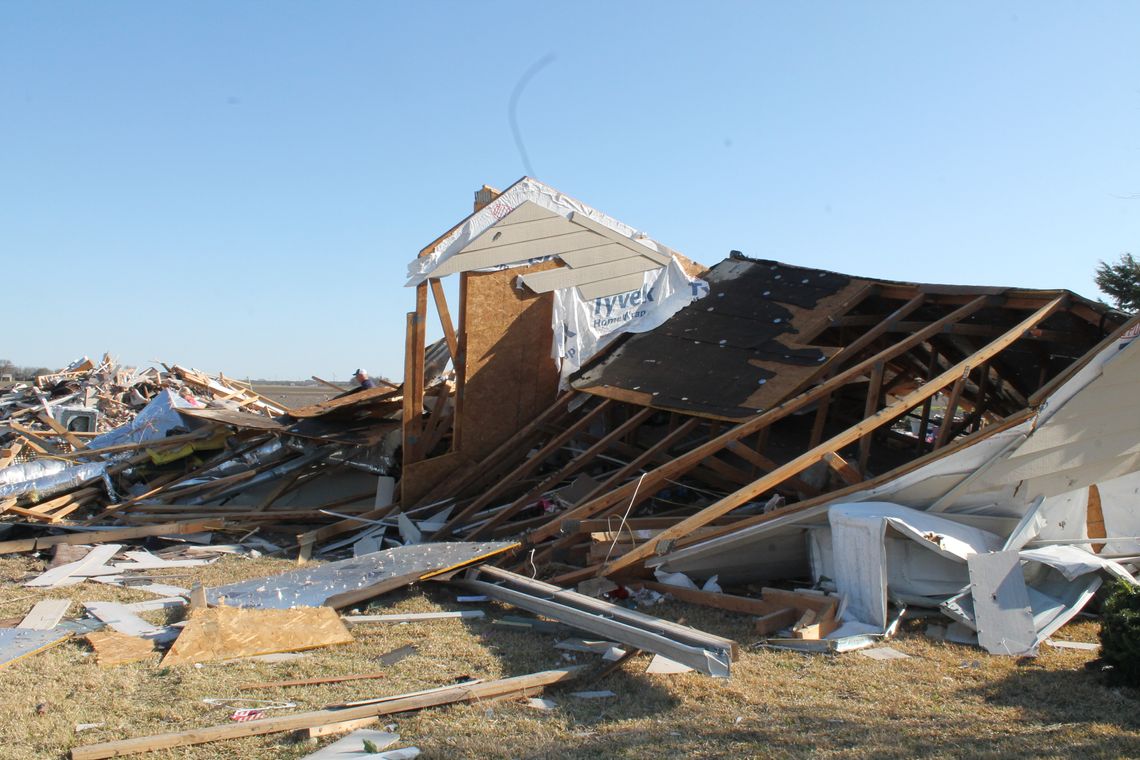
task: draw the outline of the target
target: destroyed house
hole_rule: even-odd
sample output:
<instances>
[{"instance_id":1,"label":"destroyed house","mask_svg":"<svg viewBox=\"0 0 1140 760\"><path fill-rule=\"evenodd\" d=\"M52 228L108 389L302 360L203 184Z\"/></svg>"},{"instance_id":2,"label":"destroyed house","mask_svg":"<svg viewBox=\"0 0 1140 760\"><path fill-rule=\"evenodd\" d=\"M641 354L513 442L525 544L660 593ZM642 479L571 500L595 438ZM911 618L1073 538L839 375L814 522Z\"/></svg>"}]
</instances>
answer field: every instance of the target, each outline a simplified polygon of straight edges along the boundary
<instances>
[{"instance_id":1,"label":"destroyed house","mask_svg":"<svg viewBox=\"0 0 1140 760\"><path fill-rule=\"evenodd\" d=\"M424 309L409 315L408 368L412 393L406 394L403 511L430 524L433 537L472 540L518 537L534 550L519 567L534 565L563 586L598 576L634 578L698 545L761 532L757 527L882 486L1033 424L1049 398L1127 330L1127 316L1070 292L884 281L733 255L706 271L627 227L526 177L499 197L485 189L488 204L427 249L411 267L419 308L430 290L442 318L449 314L439 295L437 275L460 274L459 327L444 330L457 358L455 392L446 406L415 399ZM669 266L649 251L671 257L694 285L681 306L652 322L605 336L566 373L565 337L583 325L561 302L585 303L585 313L645 298L645 274ZM734 557L740 579L807 577L811 572L804 528L779 540L756 540ZM453 437L446 452L413 449L424 430L435 445L443 428ZM715 553L688 567L705 576L716 573Z\"/></svg>"}]
</instances>

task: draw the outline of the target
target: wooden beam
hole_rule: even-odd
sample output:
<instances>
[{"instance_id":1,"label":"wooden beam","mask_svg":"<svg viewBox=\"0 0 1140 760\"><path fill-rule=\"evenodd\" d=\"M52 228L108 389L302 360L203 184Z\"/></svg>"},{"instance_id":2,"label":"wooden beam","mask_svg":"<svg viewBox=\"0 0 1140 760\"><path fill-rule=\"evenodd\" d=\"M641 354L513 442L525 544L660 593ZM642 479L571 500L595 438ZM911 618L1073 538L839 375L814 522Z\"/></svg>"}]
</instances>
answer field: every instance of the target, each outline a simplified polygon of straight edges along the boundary
<instances>
[{"instance_id":1,"label":"wooden beam","mask_svg":"<svg viewBox=\"0 0 1140 760\"><path fill-rule=\"evenodd\" d=\"M934 450L938 450L950 440L954 424L954 419L970 369L968 367L955 381L943 412L943 420L934 444Z\"/></svg>"},{"instance_id":2,"label":"wooden beam","mask_svg":"<svg viewBox=\"0 0 1140 760\"><path fill-rule=\"evenodd\" d=\"M700 424L700 420L691 416L647 450L612 475L592 490L570 509L557 516L530 534L529 539L535 543L560 534L562 521L570 519L587 519L595 513L590 511L590 506L595 503L595 497L613 490L627 478L641 469L658 455L663 454Z\"/></svg>"},{"instance_id":3,"label":"wooden beam","mask_svg":"<svg viewBox=\"0 0 1140 760\"><path fill-rule=\"evenodd\" d=\"M526 477L536 469L550 456L557 451L582 430L588 426L593 419L604 412L613 402L609 399L603 399L600 403L559 434L550 439L536 454L528 458L477 499L449 519L447 523L432 536L432 540L438 540L451 534L457 526L487 506L521 479Z\"/></svg>"},{"instance_id":4,"label":"wooden beam","mask_svg":"<svg viewBox=\"0 0 1140 760\"><path fill-rule=\"evenodd\" d=\"M830 452L824 455L824 460L828 465L846 484L851 485L857 484L865 480L864 475L853 467L837 453Z\"/></svg>"},{"instance_id":5,"label":"wooden beam","mask_svg":"<svg viewBox=\"0 0 1140 760\"><path fill-rule=\"evenodd\" d=\"M1062 295L1050 302L994 341L912 392L868 418L806 452L764 477L742 488L644 543L603 568L601 575L611 575L651 556L661 542L674 540L736 508L782 482L789 476L796 475L828 454L860 439L936 393L950 383L969 371L970 367L979 365L1020 339L1026 330L1031 329L1056 311L1066 300Z\"/></svg>"},{"instance_id":6,"label":"wooden beam","mask_svg":"<svg viewBox=\"0 0 1140 760\"><path fill-rule=\"evenodd\" d=\"M576 397L576 391L570 390L559 395L552 405L546 409L537 417L501 444L490 454L474 466L448 479L430 491L418 504L425 504L443 498L465 493L468 489L494 476L504 468L504 463L509 463L514 461L519 451L529 450L530 439L539 433L547 425L557 421L564 415L571 400ZM457 389L456 404L456 424L460 422L458 405L460 401Z\"/></svg>"},{"instance_id":7,"label":"wooden beam","mask_svg":"<svg viewBox=\"0 0 1140 760\"><path fill-rule=\"evenodd\" d=\"M757 467L764 473L770 472L780 466L774 461L759 453L741 441L732 441L726 447L728 451L739 456ZM788 485L797 490L809 496L815 496L819 494L819 489L796 477L788 479Z\"/></svg>"},{"instance_id":8,"label":"wooden beam","mask_svg":"<svg viewBox=\"0 0 1140 760\"><path fill-rule=\"evenodd\" d=\"M644 479L607 492L583 508L583 515L590 516L602 513L618 504L629 502L636 488L640 500L651 498L666 481L683 475L723 448L729 441L738 440L765 429L775 422L788 416L830 394L849 381L860 376L877 362L887 360L902 354L925 341L943 326L967 317L984 307L991 299L983 294L919 332L842 371L819 385L733 428L646 474Z\"/></svg>"},{"instance_id":9,"label":"wooden beam","mask_svg":"<svg viewBox=\"0 0 1140 760\"><path fill-rule=\"evenodd\" d=\"M1086 535L1090 538L1106 538L1107 534L1099 491L1098 487L1094 484L1089 486L1088 493L1086 515ZM1094 554L1100 554L1106 544L1099 542L1091 544L1090 551Z\"/></svg>"},{"instance_id":10,"label":"wooden beam","mask_svg":"<svg viewBox=\"0 0 1140 760\"><path fill-rule=\"evenodd\" d=\"M363 705L313 711L237 723L232 722L215 726L75 747L71 751L71 760L95 760L228 739L289 731L382 715L407 712L440 705L534 694L547 685L571 680L579 674L581 668L566 668L486 682L466 683L386 698Z\"/></svg>"},{"instance_id":11,"label":"wooden beam","mask_svg":"<svg viewBox=\"0 0 1140 760\"><path fill-rule=\"evenodd\" d=\"M597 455L609 448L612 443L618 440L627 433L640 427L655 411L650 408L643 408L631 416L624 422L587 449L570 460L567 464L532 488L505 509L500 511L482 525L465 536L465 540L472 541L478 539L519 512L548 490L580 471L595 459Z\"/></svg>"},{"instance_id":12,"label":"wooden beam","mask_svg":"<svg viewBox=\"0 0 1140 760\"><path fill-rule=\"evenodd\" d=\"M441 282L438 278L432 278L428 280L436 309L447 344L452 357L457 376L459 375L462 367L459 355L457 336L452 321Z\"/></svg>"},{"instance_id":13,"label":"wooden beam","mask_svg":"<svg viewBox=\"0 0 1140 760\"><path fill-rule=\"evenodd\" d=\"M868 387L864 410L864 419L869 418L880 408L880 399L883 381L885 363L881 361L874 364ZM869 434L861 439L859 443L858 468L861 473L866 473L868 461L874 436Z\"/></svg>"}]
</instances>

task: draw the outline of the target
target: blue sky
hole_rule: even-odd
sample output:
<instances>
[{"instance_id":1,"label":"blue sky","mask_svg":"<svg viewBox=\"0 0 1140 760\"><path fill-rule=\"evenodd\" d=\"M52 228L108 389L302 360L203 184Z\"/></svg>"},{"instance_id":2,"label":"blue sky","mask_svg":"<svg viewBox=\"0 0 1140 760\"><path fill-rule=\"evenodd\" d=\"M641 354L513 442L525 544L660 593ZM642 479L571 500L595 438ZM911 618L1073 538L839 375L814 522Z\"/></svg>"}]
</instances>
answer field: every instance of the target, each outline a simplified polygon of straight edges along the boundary
<instances>
[{"instance_id":1,"label":"blue sky","mask_svg":"<svg viewBox=\"0 0 1140 760\"><path fill-rule=\"evenodd\" d=\"M130 364L156 359L244 377L344 379L359 364L397 379L402 373L404 318L414 294L403 286L406 263L424 246L469 212L473 191L485 183L504 188L526 172L507 119L510 92L530 66L552 54L518 99L518 121L535 176L708 265L737 249L753 256L898 280L1070 289L1093 297L1095 263L1140 250L1140 5L1133 3L721 3L5 2L0 4L0 253L5 323L0 355L19 364L53 366L108 350Z\"/></svg>"}]
</instances>

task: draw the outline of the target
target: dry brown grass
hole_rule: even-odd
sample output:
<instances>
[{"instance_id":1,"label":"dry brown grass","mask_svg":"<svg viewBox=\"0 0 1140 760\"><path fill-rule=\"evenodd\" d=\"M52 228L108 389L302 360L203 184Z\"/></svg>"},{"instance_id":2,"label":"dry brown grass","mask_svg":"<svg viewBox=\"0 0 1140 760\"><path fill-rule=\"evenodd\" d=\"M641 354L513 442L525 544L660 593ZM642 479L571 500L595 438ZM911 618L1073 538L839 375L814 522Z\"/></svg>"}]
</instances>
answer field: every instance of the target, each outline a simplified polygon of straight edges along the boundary
<instances>
[{"instance_id":1,"label":"dry brown grass","mask_svg":"<svg viewBox=\"0 0 1140 760\"><path fill-rule=\"evenodd\" d=\"M729 681L696 675L652 676L643 673L648 658L638 657L601 682L584 681L547 694L559 704L554 711L536 711L518 702L451 706L380 719L396 723L405 743L418 745L428 757L578 758L613 757L1140 757L1140 720L1137 694L1108 687L1083 667L1093 653L1048 648L1030 664L924 638L917 621L890 644L912 658L881 663L853 654L829 657L757 649L745 618L679 604L664 604L650 612L740 640L744 650ZM10 665L0 673L0 756L14 760L63 757L75 745L225 723L229 711L201 703L206 696L293 700L302 711L353 699L400 693L449 683L464 675L490 679L567 665L551 636L494 627L491 619L518 611L487 604L488 619L468 621L448 620L409 625L354 627L358 642L278 665L244 661L163 670L157 655L144 662L112 668L99 668L82 641L73 641ZM40 598L143 600L147 594L90 583L34 593L15 582L43 564L27 558L0 559L0 618L22 615ZM153 753L156 758L300 758L320 745L285 733ZM385 679L275 690L239 691L243 683L375 672L377 656L412 642L420 653L392 666ZM232 558L189 572L210 585L287 570L289 562ZM460 608L450 587L431 584L385 597L385 611L428 611ZM1057 637L1094 642L1097 624L1085 621L1066 628ZM613 689L617 698L577 701L564 692L588 688ZM78 723L105 723L103 727L75 734ZM576 655L578 663L597 663L595 655ZM148 613L158 623L164 613Z\"/></svg>"}]
</instances>

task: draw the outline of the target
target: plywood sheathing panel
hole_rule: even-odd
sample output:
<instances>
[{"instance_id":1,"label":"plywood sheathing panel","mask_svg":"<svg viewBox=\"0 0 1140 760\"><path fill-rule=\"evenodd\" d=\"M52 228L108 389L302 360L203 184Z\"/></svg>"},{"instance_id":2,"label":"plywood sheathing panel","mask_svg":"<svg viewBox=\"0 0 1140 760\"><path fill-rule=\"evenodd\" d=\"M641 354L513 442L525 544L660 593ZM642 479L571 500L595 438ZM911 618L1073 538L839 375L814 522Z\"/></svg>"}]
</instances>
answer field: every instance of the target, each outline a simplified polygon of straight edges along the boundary
<instances>
[{"instance_id":1,"label":"plywood sheathing panel","mask_svg":"<svg viewBox=\"0 0 1140 760\"><path fill-rule=\"evenodd\" d=\"M274 609L248 609L218 607L192 611L190 620L163 660L163 666L191 664L201 662L232 659L255 655L297 651L352 642L353 638L334 609L327 607L306 607L282 610Z\"/></svg>"},{"instance_id":2,"label":"plywood sheathing panel","mask_svg":"<svg viewBox=\"0 0 1140 760\"><path fill-rule=\"evenodd\" d=\"M144 660L151 656L155 652L153 640L143 638L113 631L96 631L86 635L85 639L95 652L97 665L106 667Z\"/></svg>"},{"instance_id":3,"label":"plywood sheathing panel","mask_svg":"<svg viewBox=\"0 0 1140 760\"><path fill-rule=\"evenodd\" d=\"M401 475L401 498L404 505L415 504L425 497L437 484L449 478L455 473L464 471L472 465L472 460L462 452L450 452L443 455L411 464L403 468Z\"/></svg>"},{"instance_id":4,"label":"plywood sheathing panel","mask_svg":"<svg viewBox=\"0 0 1140 760\"><path fill-rule=\"evenodd\" d=\"M740 420L772 407L791 394L838 349L798 344L797 333L805 324L829 314L866 287L868 281L834 273L768 262L728 259L708 272L710 295L690 305L652 332L630 337L603 359L581 371L572 383L575 388L604 396L717 419Z\"/></svg>"},{"instance_id":5,"label":"plywood sheathing panel","mask_svg":"<svg viewBox=\"0 0 1140 760\"><path fill-rule=\"evenodd\" d=\"M486 273L468 273L465 291L463 328L466 351L466 375L464 380L460 451L473 461L483 458L549 406L556 397L558 380L557 371L551 354L552 342L551 325L553 296L515 289L513 280L520 274L549 270L559 266L554 262L544 262L530 267Z\"/></svg>"}]
</instances>

